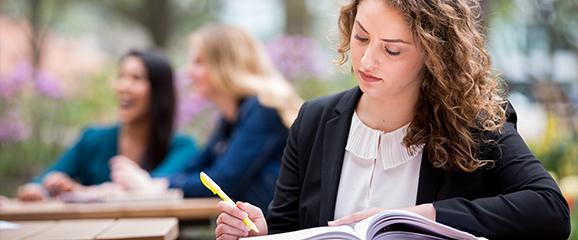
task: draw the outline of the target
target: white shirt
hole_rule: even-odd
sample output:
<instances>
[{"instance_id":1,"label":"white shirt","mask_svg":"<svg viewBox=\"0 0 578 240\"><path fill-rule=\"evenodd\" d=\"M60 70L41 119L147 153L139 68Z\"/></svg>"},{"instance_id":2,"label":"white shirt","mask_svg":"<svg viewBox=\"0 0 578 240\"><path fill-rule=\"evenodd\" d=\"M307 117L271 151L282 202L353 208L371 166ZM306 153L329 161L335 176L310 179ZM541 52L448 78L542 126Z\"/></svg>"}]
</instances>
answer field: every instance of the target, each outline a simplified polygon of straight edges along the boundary
<instances>
[{"instance_id":1,"label":"white shirt","mask_svg":"<svg viewBox=\"0 0 578 240\"><path fill-rule=\"evenodd\" d=\"M359 118L355 112L352 117L351 127L349 132L337 196L334 217L336 219L360 211L374 207L388 209L415 206L416 202L420 167L423 150L423 146L419 147L414 155L410 155L407 149L402 142L407 132L408 124L391 132L386 132L369 128Z\"/></svg>"}]
</instances>

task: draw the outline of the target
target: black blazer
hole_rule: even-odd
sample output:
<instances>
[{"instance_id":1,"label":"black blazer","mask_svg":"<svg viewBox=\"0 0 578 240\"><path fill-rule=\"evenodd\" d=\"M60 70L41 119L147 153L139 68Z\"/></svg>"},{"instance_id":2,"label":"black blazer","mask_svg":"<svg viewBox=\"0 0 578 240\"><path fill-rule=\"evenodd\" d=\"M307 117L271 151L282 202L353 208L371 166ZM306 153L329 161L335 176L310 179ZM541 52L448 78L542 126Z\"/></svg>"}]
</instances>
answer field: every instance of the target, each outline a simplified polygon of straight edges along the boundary
<instances>
[{"instance_id":1,"label":"black blazer","mask_svg":"<svg viewBox=\"0 0 578 240\"><path fill-rule=\"evenodd\" d=\"M566 239L570 231L569 209L567 204L555 182L530 151L516 130L516 113L510 105L507 109L508 120L500 134L494 133L487 136L497 141L497 145L480 147L480 159L495 159L495 165L488 169L480 169L471 173L445 171L433 168L427 154L423 154L420 172L416 204L433 203L436 210L436 221L489 239L504 238L527 238ZM328 221L333 220L337 193L345 149L352 117L362 92L356 87L348 91L306 102L301 108L298 116L290 131L273 200L270 206L267 220L270 233L277 233L327 225ZM384 191L383 198L387 197L388 193Z\"/></svg>"}]
</instances>

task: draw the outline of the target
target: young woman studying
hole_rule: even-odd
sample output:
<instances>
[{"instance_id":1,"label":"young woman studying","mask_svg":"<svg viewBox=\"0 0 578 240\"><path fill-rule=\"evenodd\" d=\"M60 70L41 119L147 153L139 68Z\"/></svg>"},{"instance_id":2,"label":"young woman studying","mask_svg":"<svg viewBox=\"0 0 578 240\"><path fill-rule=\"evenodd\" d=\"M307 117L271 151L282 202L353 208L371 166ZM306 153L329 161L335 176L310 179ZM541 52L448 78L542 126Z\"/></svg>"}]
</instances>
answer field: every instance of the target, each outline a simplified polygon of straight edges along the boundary
<instances>
[{"instance_id":1,"label":"young woman studying","mask_svg":"<svg viewBox=\"0 0 578 240\"><path fill-rule=\"evenodd\" d=\"M566 239L570 231L568 206L555 182L530 151L516 130L517 115L511 105L504 99L499 80L492 73L484 38L477 22L477 1L462 0L446 1L415 0L411 1L387 0L352 0L342 8L339 19L341 64L349 58L359 86L344 92L310 101L303 105L290 131L273 200L266 219L262 211L248 203L238 202L236 207L220 202L221 211L215 231L217 239L236 239L240 237L285 232L318 226L348 224L364 219L384 209L404 209L441 223L490 239ZM259 228L259 233L249 230L240 220L247 215Z\"/></svg>"}]
</instances>

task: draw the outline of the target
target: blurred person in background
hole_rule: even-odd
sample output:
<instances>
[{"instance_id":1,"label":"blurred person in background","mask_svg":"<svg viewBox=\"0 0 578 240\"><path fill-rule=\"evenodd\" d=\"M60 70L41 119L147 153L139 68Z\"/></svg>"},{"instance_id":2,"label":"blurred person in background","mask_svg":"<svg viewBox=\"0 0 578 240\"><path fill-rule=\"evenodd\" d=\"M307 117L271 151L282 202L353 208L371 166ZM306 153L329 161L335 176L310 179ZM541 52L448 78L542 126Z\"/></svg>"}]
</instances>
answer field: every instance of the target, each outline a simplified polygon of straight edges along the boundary
<instances>
[{"instance_id":1,"label":"blurred person in background","mask_svg":"<svg viewBox=\"0 0 578 240\"><path fill-rule=\"evenodd\" d=\"M18 198L22 200L41 200L49 196L57 196L64 192L78 191L90 186L111 182L111 168L119 168L128 163L137 165L149 172L153 176L166 176L179 171L185 167L189 160L197 155L198 151L192 139L186 136L174 134L175 126L176 94L172 68L169 61L163 55L156 51L144 51L132 50L121 58L118 78L114 81L113 86L118 98L119 123L111 126L90 127L85 130L78 141L51 166L29 184L19 187L18 192ZM129 182L124 174L116 174L115 181ZM130 190L132 186L127 186L125 190Z\"/></svg>"},{"instance_id":2,"label":"blurred person in background","mask_svg":"<svg viewBox=\"0 0 578 240\"><path fill-rule=\"evenodd\" d=\"M260 42L239 28L222 25L208 25L193 33L191 40L192 53L189 75L197 92L215 104L220 114L218 124L206 146L199 156L191 161L186 169L167 178L154 179L144 170L139 170L137 165L132 164L133 168L120 169L118 174L125 175L127 171L137 176L126 179L139 179L148 178L148 181L141 181L142 188L148 188L156 182L164 182L167 187L183 189L186 197L213 197L213 193L204 187L199 178L199 172L204 171L233 199L252 202L265 211L273 196L274 187L278 176L280 163L287 137L289 127L292 123L302 102L290 85L273 66ZM124 185L139 185L136 183L124 182Z\"/></svg>"}]
</instances>

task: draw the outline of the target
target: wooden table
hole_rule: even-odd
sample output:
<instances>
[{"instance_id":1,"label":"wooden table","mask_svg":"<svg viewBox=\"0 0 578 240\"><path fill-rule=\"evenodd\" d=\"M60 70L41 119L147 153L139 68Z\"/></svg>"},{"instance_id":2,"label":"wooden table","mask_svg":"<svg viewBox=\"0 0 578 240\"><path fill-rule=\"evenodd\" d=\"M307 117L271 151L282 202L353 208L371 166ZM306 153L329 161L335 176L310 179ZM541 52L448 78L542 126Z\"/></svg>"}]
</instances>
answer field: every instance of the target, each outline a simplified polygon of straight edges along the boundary
<instances>
[{"instance_id":1,"label":"wooden table","mask_svg":"<svg viewBox=\"0 0 578 240\"><path fill-rule=\"evenodd\" d=\"M29 240L38 239L46 240L55 239L124 239L141 239L154 240L152 239L172 240L178 238L178 220L175 218L142 218L140 219L101 219L79 220L38 221L28 221L14 222L20 226L16 229L0 229L0 239L25 239Z\"/></svg>"},{"instance_id":2,"label":"wooden table","mask_svg":"<svg viewBox=\"0 0 578 240\"><path fill-rule=\"evenodd\" d=\"M109 202L101 203L65 203L58 201L32 202L22 202L15 200L5 200L0 203L0 220L16 221L27 220L51 220L72 219L135 218L175 217L180 220L199 220L215 218L218 214L217 204L220 200L216 198L202 198L200 199L192 199L156 201Z\"/></svg>"}]
</instances>

